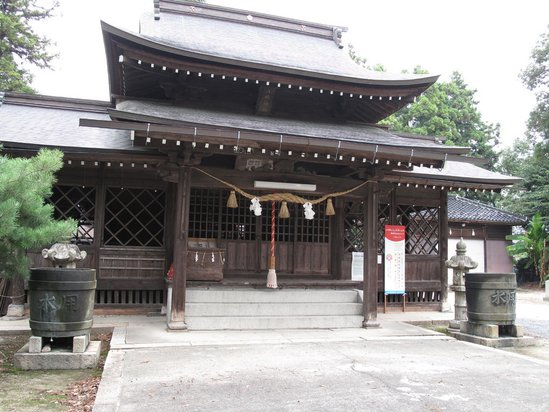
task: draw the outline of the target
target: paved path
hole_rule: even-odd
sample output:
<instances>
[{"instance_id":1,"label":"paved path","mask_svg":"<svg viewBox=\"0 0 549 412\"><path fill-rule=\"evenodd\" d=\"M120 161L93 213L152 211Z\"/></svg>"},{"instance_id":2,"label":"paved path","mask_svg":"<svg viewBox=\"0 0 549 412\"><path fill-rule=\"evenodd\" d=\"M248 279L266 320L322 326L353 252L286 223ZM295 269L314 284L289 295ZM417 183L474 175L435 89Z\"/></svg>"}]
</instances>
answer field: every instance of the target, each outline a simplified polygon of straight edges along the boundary
<instances>
[{"instance_id":1,"label":"paved path","mask_svg":"<svg viewBox=\"0 0 549 412\"><path fill-rule=\"evenodd\" d=\"M441 336L390 337L370 340L361 336L353 336L349 330L345 341L276 343L197 345L113 350L109 356L94 411L123 411L134 412L156 410L185 411L385 411L397 410L416 411L493 411L501 409L527 411L549 410L549 395L539 388L547 386L549 363L498 350L457 341Z\"/></svg>"},{"instance_id":2,"label":"paved path","mask_svg":"<svg viewBox=\"0 0 549 412\"><path fill-rule=\"evenodd\" d=\"M517 294L517 307L516 314L517 318L516 323L524 327L525 333L526 334L539 337L545 340L549 343L549 302L543 300L544 292L537 290L519 290Z\"/></svg>"},{"instance_id":3,"label":"paved path","mask_svg":"<svg viewBox=\"0 0 549 412\"><path fill-rule=\"evenodd\" d=\"M94 410L95 412L168 410L177 411L386 411L396 410L419 411L490 411L509 410L534 411L549 410L549 395L540 389L549 385L549 361L454 340L444 335L407 324L402 321L435 321L453 318L453 313L427 312L395 312L378 315L382 327L377 329L166 332L163 318L141 318L122 324L116 329ZM535 324L546 325L549 321L549 302L543 302L540 292L518 296L517 323L525 325L528 332L535 331Z\"/></svg>"}]
</instances>

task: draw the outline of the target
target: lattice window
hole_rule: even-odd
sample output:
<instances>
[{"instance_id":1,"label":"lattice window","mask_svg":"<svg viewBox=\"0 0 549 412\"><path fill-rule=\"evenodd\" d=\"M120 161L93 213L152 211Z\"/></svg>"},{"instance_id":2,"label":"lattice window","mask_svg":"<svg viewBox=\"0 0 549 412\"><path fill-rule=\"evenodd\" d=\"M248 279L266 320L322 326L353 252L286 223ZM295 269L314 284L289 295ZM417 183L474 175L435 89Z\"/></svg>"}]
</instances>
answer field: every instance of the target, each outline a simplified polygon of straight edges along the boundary
<instances>
[{"instance_id":1,"label":"lattice window","mask_svg":"<svg viewBox=\"0 0 549 412\"><path fill-rule=\"evenodd\" d=\"M219 215L221 216L221 238L229 240L256 240L256 218L253 212L249 210L250 201L242 196L237 195L238 207L234 209L226 207L228 197L230 192L226 190L221 191L222 200L219 211Z\"/></svg>"},{"instance_id":2,"label":"lattice window","mask_svg":"<svg viewBox=\"0 0 549 412\"><path fill-rule=\"evenodd\" d=\"M364 202L360 201L346 203L345 208L344 231L344 238L345 252L363 252L364 248L363 244L364 230L364 226L363 222L364 216ZM384 253L384 229L386 224L390 224L390 214L391 208L390 204L378 204L378 226L377 245L378 253Z\"/></svg>"},{"instance_id":3,"label":"lattice window","mask_svg":"<svg viewBox=\"0 0 549 412\"><path fill-rule=\"evenodd\" d=\"M296 217L296 242L319 243L329 243L329 217L325 215L325 202L323 202L312 206L315 213L314 219L310 220L305 219L303 206L296 204L294 210L296 211L291 215Z\"/></svg>"},{"instance_id":4,"label":"lattice window","mask_svg":"<svg viewBox=\"0 0 549 412\"><path fill-rule=\"evenodd\" d=\"M390 215L391 209L390 204L384 204L380 203L378 206L378 238L377 236L378 251L379 255L384 253L385 239L385 225L390 224Z\"/></svg>"},{"instance_id":5,"label":"lattice window","mask_svg":"<svg viewBox=\"0 0 549 412\"><path fill-rule=\"evenodd\" d=\"M125 246L158 247L163 246L164 238L165 193L161 190L151 189L119 188L109 187L106 192L104 239L104 244L108 246Z\"/></svg>"},{"instance_id":6,"label":"lattice window","mask_svg":"<svg viewBox=\"0 0 549 412\"><path fill-rule=\"evenodd\" d=\"M78 223L77 229L73 236L72 243L81 244L91 244L94 240L94 225L95 201L96 191L94 187L80 186L71 186L57 185L53 187L52 195L48 200L54 207L54 219L61 220L71 218L75 219Z\"/></svg>"},{"instance_id":7,"label":"lattice window","mask_svg":"<svg viewBox=\"0 0 549 412\"><path fill-rule=\"evenodd\" d=\"M222 200L222 192L216 189L196 189L192 188L191 192L189 214L189 237L196 238L210 238L217 239L219 234L220 204Z\"/></svg>"},{"instance_id":8,"label":"lattice window","mask_svg":"<svg viewBox=\"0 0 549 412\"><path fill-rule=\"evenodd\" d=\"M364 204L360 201L353 202L345 202L344 233L344 248L345 252L363 252L364 250L363 240L364 236Z\"/></svg>"},{"instance_id":9,"label":"lattice window","mask_svg":"<svg viewBox=\"0 0 549 412\"><path fill-rule=\"evenodd\" d=\"M288 204L288 209L291 217L284 219L280 219L278 215L281 203L276 201L275 208L275 242L293 242L295 237L295 226L296 216L298 212L296 204ZM261 221L262 237L263 241L271 241L271 220L272 202L262 202L262 208L263 208Z\"/></svg>"},{"instance_id":10,"label":"lattice window","mask_svg":"<svg viewBox=\"0 0 549 412\"><path fill-rule=\"evenodd\" d=\"M437 255L439 247L439 209L436 207L427 207L408 205L399 205L397 209L397 224L402 225L406 227L406 253L417 255Z\"/></svg>"}]
</instances>

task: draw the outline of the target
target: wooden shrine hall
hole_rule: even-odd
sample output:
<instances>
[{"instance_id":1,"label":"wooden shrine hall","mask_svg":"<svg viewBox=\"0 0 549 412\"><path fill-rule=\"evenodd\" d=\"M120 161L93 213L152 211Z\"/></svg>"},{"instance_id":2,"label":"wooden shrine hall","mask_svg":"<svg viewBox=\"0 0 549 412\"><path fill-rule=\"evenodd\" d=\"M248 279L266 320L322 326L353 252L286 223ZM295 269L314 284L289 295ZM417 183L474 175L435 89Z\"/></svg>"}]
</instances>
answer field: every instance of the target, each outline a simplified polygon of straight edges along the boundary
<instances>
[{"instance_id":1,"label":"wooden shrine hall","mask_svg":"<svg viewBox=\"0 0 549 412\"><path fill-rule=\"evenodd\" d=\"M74 217L80 223L74 241L91 256L86 264L97 269L96 307L155 306L165 304L165 274L173 274L169 328L185 329L186 292L191 286L212 284L266 288L268 273L280 287L362 288L364 325L374 324L384 296L384 225L405 225L405 272L408 304L440 310L448 295L446 263L448 256L447 193L455 190L496 191L518 180L482 169L480 159L468 157L469 148L445 145L439 138L397 133L376 123L411 103L436 81L437 76L371 72L354 63L341 41L345 28L205 4L171 0L159 0L141 20L139 34L101 23L107 59L111 101L105 102L10 93L2 96L0 111L0 140L6 154L28 157L42 147L58 147L65 153L64 165L51 198L57 218ZM362 280L353 280L353 252L363 252Z\"/></svg>"}]
</instances>

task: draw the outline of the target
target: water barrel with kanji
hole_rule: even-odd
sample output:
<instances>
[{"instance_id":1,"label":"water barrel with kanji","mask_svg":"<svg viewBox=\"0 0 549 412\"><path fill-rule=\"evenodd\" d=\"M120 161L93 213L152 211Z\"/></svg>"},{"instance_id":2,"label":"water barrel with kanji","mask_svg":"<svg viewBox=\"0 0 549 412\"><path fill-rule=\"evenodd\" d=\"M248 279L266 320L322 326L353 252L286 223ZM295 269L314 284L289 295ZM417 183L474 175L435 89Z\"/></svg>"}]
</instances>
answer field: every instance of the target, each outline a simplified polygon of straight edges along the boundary
<instances>
[{"instance_id":1,"label":"water barrel with kanji","mask_svg":"<svg viewBox=\"0 0 549 412\"><path fill-rule=\"evenodd\" d=\"M512 273L465 273L465 283L467 307L467 317L470 322L483 324L510 325L514 324L516 316L516 275Z\"/></svg>"},{"instance_id":2,"label":"water barrel with kanji","mask_svg":"<svg viewBox=\"0 0 549 412\"><path fill-rule=\"evenodd\" d=\"M30 311L30 328L34 336L51 337L70 337L84 335L89 333L93 323L93 313L96 282L96 276L95 269L65 268L36 268L31 270L30 278L28 282L28 296Z\"/></svg>"}]
</instances>

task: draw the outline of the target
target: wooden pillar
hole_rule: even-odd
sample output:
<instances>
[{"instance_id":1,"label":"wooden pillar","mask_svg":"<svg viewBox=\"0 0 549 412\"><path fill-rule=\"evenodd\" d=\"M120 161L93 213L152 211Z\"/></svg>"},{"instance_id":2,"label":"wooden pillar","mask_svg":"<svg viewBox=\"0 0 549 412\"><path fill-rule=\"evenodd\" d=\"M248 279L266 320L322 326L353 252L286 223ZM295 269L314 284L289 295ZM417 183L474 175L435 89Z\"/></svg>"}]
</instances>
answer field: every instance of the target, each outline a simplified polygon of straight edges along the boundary
<instances>
[{"instance_id":1,"label":"wooden pillar","mask_svg":"<svg viewBox=\"0 0 549 412\"><path fill-rule=\"evenodd\" d=\"M94 239L93 246L95 253L95 265L96 273L100 276L101 246L103 244L104 234L106 199L106 192L107 188L105 182L105 165L101 164L97 179L95 205L95 213L94 218L95 222L94 227Z\"/></svg>"},{"instance_id":2,"label":"wooden pillar","mask_svg":"<svg viewBox=\"0 0 549 412\"><path fill-rule=\"evenodd\" d=\"M447 196L447 192L441 189L440 194L439 224L439 247L440 261L441 283L441 311L449 311L448 302L448 270L446 266L446 262L448 258L448 219Z\"/></svg>"},{"instance_id":3,"label":"wooden pillar","mask_svg":"<svg viewBox=\"0 0 549 412\"><path fill-rule=\"evenodd\" d=\"M378 276L377 253L378 215L378 182L368 182L366 186L367 188L367 194L364 206L364 239L363 237L364 251L363 294L363 314L364 318L363 327L379 327L377 320L377 284Z\"/></svg>"},{"instance_id":4,"label":"wooden pillar","mask_svg":"<svg viewBox=\"0 0 549 412\"><path fill-rule=\"evenodd\" d=\"M191 169L187 166L183 166L179 170L177 186L175 218L174 225L173 257L174 275L172 287L172 300L170 316L167 326L171 330L186 330L187 326L185 322L185 310L187 269L186 265L187 253L188 225L191 179Z\"/></svg>"}]
</instances>

